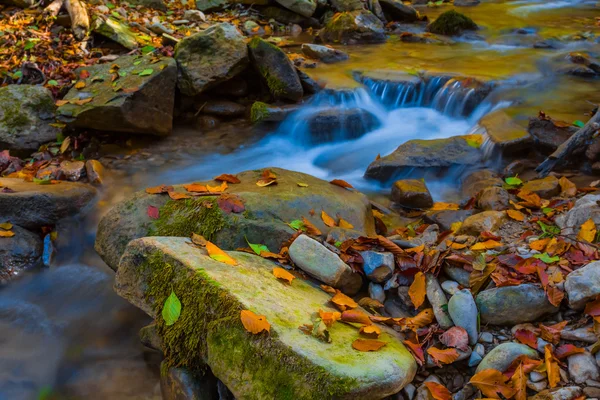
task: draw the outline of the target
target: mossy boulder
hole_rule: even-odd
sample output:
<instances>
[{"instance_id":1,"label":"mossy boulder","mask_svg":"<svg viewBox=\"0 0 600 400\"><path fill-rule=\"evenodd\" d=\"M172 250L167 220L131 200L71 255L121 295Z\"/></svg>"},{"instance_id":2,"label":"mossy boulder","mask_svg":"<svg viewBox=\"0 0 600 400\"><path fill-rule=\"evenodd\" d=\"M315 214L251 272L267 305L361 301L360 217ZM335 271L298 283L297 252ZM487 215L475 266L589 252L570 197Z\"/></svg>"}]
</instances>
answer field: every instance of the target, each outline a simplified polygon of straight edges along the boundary
<instances>
[{"instance_id":1,"label":"mossy boulder","mask_svg":"<svg viewBox=\"0 0 600 400\"><path fill-rule=\"evenodd\" d=\"M63 100L67 102L59 107L58 113L71 127L116 132L122 132L163 136L171 134L177 74L176 62L171 58L162 58L157 62L149 56L123 56L110 63L78 68L75 73L86 86L78 89L76 84L67 94ZM119 78L112 81L115 75ZM88 74L82 72L87 70ZM80 77L90 75L86 78Z\"/></svg>"},{"instance_id":2,"label":"mossy boulder","mask_svg":"<svg viewBox=\"0 0 600 400\"><path fill-rule=\"evenodd\" d=\"M301 82L294 66L285 53L278 47L258 37L254 37L248 45L251 61L253 65L259 73L270 92L275 98L296 101L302 99L304 92Z\"/></svg>"},{"instance_id":3,"label":"mossy boulder","mask_svg":"<svg viewBox=\"0 0 600 400\"><path fill-rule=\"evenodd\" d=\"M365 177L385 182L397 177L401 177L409 171L414 175L424 175L429 170L446 170L452 168L462 168L479 164L482 158L482 152L477 148L472 146L464 137L457 136L445 139L424 140L418 139L408 141L401 145L393 152L372 162L367 169Z\"/></svg>"},{"instance_id":4,"label":"mossy boulder","mask_svg":"<svg viewBox=\"0 0 600 400\"><path fill-rule=\"evenodd\" d=\"M392 21L411 22L415 22L419 20L419 13L415 9L415 8L409 5L405 5L402 1L398 0L379 0L382 9L384 14L388 20Z\"/></svg>"},{"instance_id":5,"label":"mossy boulder","mask_svg":"<svg viewBox=\"0 0 600 400\"><path fill-rule=\"evenodd\" d=\"M28 156L30 152L37 150L41 144L55 140L59 130L51 125L54 121L56 107L50 92L42 86L24 85L8 85L0 89L0 149L7 149Z\"/></svg>"},{"instance_id":6,"label":"mossy boulder","mask_svg":"<svg viewBox=\"0 0 600 400\"><path fill-rule=\"evenodd\" d=\"M312 282L298 278L288 285L276 279L271 272L276 264L255 255L241 252L228 252L239 264L232 266L210 259L204 250L191 246L185 238L154 237L135 240L130 243L121 261L115 283L117 293L155 318L164 343L167 365L186 368L191 371L204 368L205 363L239 400L253 399L379 399L397 392L414 378L416 370L414 359L402 344L400 335L384 325L379 340L388 343L377 352L358 352L351 347L352 342L359 337L357 328L341 323L335 324L329 329L331 344L300 332L299 326L310 323L317 310L331 311L330 296ZM244 329L240 319L240 311L245 309L264 316L270 324L270 333L252 335ZM173 325L167 326L161 316L162 306L172 290L182 303L181 315Z\"/></svg>"},{"instance_id":7,"label":"mossy boulder","mask_svg":"<svg viewBox=\"0 0 600 400\"><path fill-rule=\"evenodd\" d=\"M383 43L386 39L383 23L372 13L366 10L357 10L345 12L337 13L328 21L324 28L319 31L319 37L322 42L332 42L346 44L371 43Z\"/></svg>"},{"instance_id":8,"label":"mossy boulder","mask_svg":"<svg viewBox=\"0 0 600 400\"><path fill-rule=\"evenodd\" d=\"M485 129L486 134L490 140L503 154L508 155L527 149L533 140L526 128L518 124L507 114L505 110L499 110L488 114L479 121L479 125Z\"/></svg>"},{"instance_id":9,"label":"mossy boulder","mask_svg":"<svg viewBox=\"0 0 600 400\"><path fill-rule=\"evenodd\" d=\"M112 17L107 17L96 15L92 23L92 31L96 34L103 36L117 43L130 50L132 50L151 43L150 38L141 34L135 32L127 25Z\"/></svg>"},{"instance_id":10,"label":"mossy boulder","mask_svg":"<svg viewBox=\"0 0 600 400\"><path fill-rule=\"evenodd\" d=\"M270 2L270 0L196 0L196 8L203 12L210 12L222 10L229 7L233 6L237 4L241 4L259 6L268 5Z\"/></svg>"},{"instance_id":11,"label":"mossy boulder","mask_svg":"<svg viewBox=\"0 0 600 400\"><path fill-rule=\"evenodd\" d=\"M130 199L118 204L100 221L96 242L96 250L111 268L117 269L119 260L129 242L134 239L147 236L167 236L190 237L192 233L201 234L222 248L229 250L248 246L246 238L252 243L264 243L272 251L278 251L282 243L289 239L295 231L287 224L304 216L315 225L326 235L331 229L324 224L320 216L321 210L334 217L338 215L352 224L355 230L365 235L373 235L375 231L372 213L369 201L363 194L347 190L306 174L270 167L271 172L277 175L277 184L259 188L256 183L261 177L262 170L249 171L238 174L241 184L230 184L225 193L235 194L241 198L245 206L244 213L226 213L217 206L217 196L205 196L191 199L171 200L167 194L151 195L143 191L135 194ZM159 207L159 219L150 218L147 212L148 206ZM176 185L174 190L186 192L182 186ZM220 185L215 181L203 182L212 186ZM299 187L298 182L305 183L308 187ZM311 210L315 211L312 217Z\"/></svg>"},{"instance_id":12,"label":"mossy boulder","mask_svg":"<svg viewBox=\"0 0 600 400\"><path fill-rule=\"evenodd\" d=\"M317 5L317 0L276 0L277 3L289 10L302 16L307 17L311 17L314 13L316 9Z\"/></svg>"},{"instance_id":13,"label":"mossy boulder","mask_svg":"<svg viewBox=\"0 0 600 400\"><path fill-rule=\"evenodd\" d=\"M443 13L433 22L427 27L428 31L437 34L450 36L459 35L466 30L477 30L478 28L477 24L470 18L465 15L455 11L454 9Z\"/></svg>"},{"instance_id":14,"label":"mossy boulder","mask_svg":"<svg viewBox=\"0 0 600 400\"><path fill-rule=\"evenodd\" d=\"M351 108L333 107L324 108L313 114L306 117L309 136L308 140L314 144L341 141L358 138L380 127L382 122L372 113L364 109L356 107Z\"/></svg>"},{"instance_id":15,"label":"mossy boulder","mask_svg":"<svg viewBox=\"0 0 600 400\"><path fill-rule=\"evenodd\" d=\"M331 0L330 3L333 9L337 12L342 12L360 10L365 9L364 3L360 0Z\"/></svg>"},{"instance_id":16,"label":"mossy boulder","mask_svg":"<svg viewBox=\"0 0 600 400\"><path fill-rule=\"evenodd\" d=\"M183 94L190 96L194 96L207 90L233 77L243 71L248 64L248 53L245 38L234 25L227 23L221 23L212 26L205 30L183 39L178 43L175 49L175 58L179 68L178 87Z\"/></svg>"}]
</instances>

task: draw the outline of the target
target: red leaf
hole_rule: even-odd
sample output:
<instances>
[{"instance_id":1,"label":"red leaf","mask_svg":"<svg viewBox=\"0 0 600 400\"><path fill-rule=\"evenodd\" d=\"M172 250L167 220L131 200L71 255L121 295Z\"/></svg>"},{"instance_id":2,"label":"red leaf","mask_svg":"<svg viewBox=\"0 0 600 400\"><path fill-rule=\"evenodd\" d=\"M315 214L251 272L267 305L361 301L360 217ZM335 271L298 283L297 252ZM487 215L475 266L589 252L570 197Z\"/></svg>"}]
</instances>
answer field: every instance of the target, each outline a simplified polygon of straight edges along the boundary
<instances>
[{"instance_id":1,"label":"red leaf","mask_svg":"<svg viewBox=\"0 0 600 400\"><path fill-rule=\"evenodd\" d=\"M147 213L150 218L154 219L158 219L159 217L159 209L156 207L149 205L147 209Z\"/></svg>"},{"instance_id":2,"label":"red leaf","mask_svg":"<svg viewBox=\"0 0 600 400\"><path fill-rule=\"evenodd\" d=\"M242 199L238 196L233 194L221 194L217 200L217 203L220 209L227 213L240 213L245 211L245 206Z\"/></svg>"},{"instance_id":3,"label":"red leaf","mask_svg":"<svg viewBox=\"0 0 600 400\"><path fill-rule=\"evenodd\" d=\"M445 345L449 347L454 347L464 351L468 351L469 344L468 333L464 328L455 326L449 329L440 336L440 341Z\"/></svg>"},{"instance_id":4,"label":"red leaf","mask_svg":"<svg viewBox=\"0 0 600 400\"><path fill-rule=\"evenodd\" d=\"M520 343L525 344L532 348L537 350L537 338L535 334L531 331L526 329L520 329L515 332L515 337Z\"/></svg>"},{"instance_id":5,"label":"red leaf","mask_svg":"<svg viewBox=\"0 0 600 400\"><path fill-rule=\"evenodd\" d=\"M595 300L587 304L586 304L584 312L588 315L595 317L600 316L600 295L598 295Z\"/></svg>"},{"instance_id":6,"label":"red leaf","mask_svg":"<svg viewBox=\"0 0 600 400\"><path fill-rule=\"evenodd\" d=\"M402 342L408 347L408 348L412 354L418 364L421 366L424 364L425 360L424 353L423 349L419 343L416 343L410 340L406 340Z\"/></svg>"},{"instance_id":7,"label":"red leaf","mask_svg":"<svg viewBox=\"0 0 600 400\"><path fill-rule=\"evenodd\" d=\"M577 347L571 344L566 344L559 346L554 352L555 358L562 359L570 356L575 354L584 353L585 349Z\"/></svg>"}]
</instances>

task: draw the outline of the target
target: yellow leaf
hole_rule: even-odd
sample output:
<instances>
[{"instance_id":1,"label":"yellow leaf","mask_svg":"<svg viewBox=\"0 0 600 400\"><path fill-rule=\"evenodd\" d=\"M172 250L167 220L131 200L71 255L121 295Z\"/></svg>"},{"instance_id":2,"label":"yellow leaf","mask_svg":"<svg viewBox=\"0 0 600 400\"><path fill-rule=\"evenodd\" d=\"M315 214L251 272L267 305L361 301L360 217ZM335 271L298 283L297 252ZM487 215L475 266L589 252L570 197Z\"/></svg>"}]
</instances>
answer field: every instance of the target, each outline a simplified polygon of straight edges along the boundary
<instances>
[{"instance_id":1,"label":"yellow leaf","mask_svg":"<svg viewBox=\"0 0 600 400\"><path fill-rule=\"evenodd\" d=\"M442 364L450 364L457 360L460 355L456 349L451 348L442 350L435 347L431 347L426 351L432 358L435 363L439 366Z\"/></svg>"},{"instance_id":2,"label":"yellow leaf","mask_svg":"<svg viewBox=\"0 0 600 400\"><path fill-rule=\"evenodd\" d=\"M238 263L226 253L208 240L206 243L206 249L210 257L215 260L233 266L238 265Z\"/></svg>"},{"instance_id":3,"label":"yellow leaf","mask_svg":"<svg viewBox=\"0 0 600 400\"><path fill-rule=\"evenodd\" d=\"M343 311L344 311L348 308L354 308L358 307L358 305L353 299L338 291L337 292L333 297L332 296L331 302L333 302L337 307Z\"/></svg>"},{"instance_id":4,"label":"yellow leaf","mask_svg":"<svg viewBox=\"0 0 600 400\"><path fill-rule=\"evenodd\" d=\"M324 211L321 212L321 217L323 221L325 224L326 225L330 227L335 227L336 225L335 220L331 217Z\"/></svg>"},{"instance_id":5,"label":"yellow leaf","mask_svg":"<svg viewBox=\"0 0 600 400\"><path fill-rule=\"evenodd\" d=\"M543 239L535 240L529 244L530 248L537 251L543 252L546 247L550 241L550 238L545 238Z\"/></svg>"},{"instance_id":6,"label":"yellow leaf","mask_svg":"<svg viewBox=\"0 0 600 400\"><path fill-rule=\"evenodd\" d=\"M86 85L85 81L81 80L80 80L75 84L75 88L78 89L82 89L86 87Z\"/></svg>"},{"instance_id":7,"label":"yellow leaf","mask_svg":"<svg viewBox=\"0 0 600 400\"><path fill-rule=\"evenodd\" d=\"M517 221L524 221L526 217L522 212L515 210L507 210L507 213L509 217Z\"/></svg>"},{"instance_id":8,"label":"yellow leaf","mask_svg":"<svg viewBox=\"0 0 600 400\"><path fill-rule=\"evenodd\" d=\"M258 334L264 331L270 332L270 325L266 319L265 315L258 315L253 312L249 310L241 310L240 315L241 321L245 329L249 332L253 334Z\"/></svg>"},{"instance_id":9,"label":"yellow leaf","mask_svg":"<svg viewBox=\"0 0 600 400\"><path fill-rule=\"evenodd\" d=\"M13 231L8 231L0 230L0 237L2 237L9 238L14 236L15 235Z\"/></svg>"},{"instance_id":10,"label":"yellow leaf","mask_svg":"<svg viewBox=\"0 0 600 400\"><path fill-rule=\"evenodd\" d=\"M520 363L512 377L510 381L513 387L516 391L514 399L517 400L527 400L527 388L526 384L527 382L527 378L524 372L522 363Z\"/></svg>"},{"instance_id":11,"label":"yellow leaf","mask_svg":"<svg viewBox=\"0 0 600 400\"><path fill-rule=\"evenodd\" d=\"M580 230L577 236L577 240L585 241L591 243L593 242L596 236L597 231L596 226L592 218L591 218L584 222L581 226Z\"/></svg>"},{"instance_id":12,"label":"yellow leaf","mask_svg":"<svg viewBox=\"0 0 600 400\"><path fill-rule=\"evenodd\" d=\"M290 285L295 277L295 276L283 268L279 267L275 267L273 270L273 274L276 278L284 280L288 282Z\"/></svg>"},{"instance_id":13,"label":"yellow leaf","mask_svg":"<svg viewBox=\"0 0 600 400\"><path fill-rule=\"evenodd\" d=\"M420 253L424 251L424 249L425 245L423 243L422 245L412 248L406 249L405 252L410 253Z\"/></svg>"},{"instance_id":14,"label":"yellow leaf","mask_svg":"<svg viewBox=\"0 0 600 400\"><path fill-rule=\"evenodd\" d=\"M459 210L459 205L454 203L436 202L431 209L432 210L436 211L447 210Z\"/></svg>"},{"instance_id":15,"label":"yellow leaf","mask_svg":"<svg viewBox=\"0 0 600 400\"><path fill-rule=\"evenodd\" d=\"M502 246L503 244L497 241L492 240L488 240L484 242L477 243L471 247L471 250L476 251L480 251L492 249Z\"/></svg>"},{"instance_id":16,"label":"yellow leaf","mask_svg":"<svg viewBox=\"0 0 600 400\"><path fill-rule=\"evenodd\" d=\"M421 272L419 272L415 275L414 280L409 289L408 293L415 308L418 309L423 303L425 299L426 293L426 280L425 275Z\"/></svg>"},{"instance_id":17,"label":"yellow leaf","mask_svg":"<svg viewBox=\"0 0 600 400\"><path fill-rule=\"evenodd\" d=\"M462 225L462 223L461 221L457 221L453 223L452 223L450 227L450 230L455 233L459 231Z\"/></svg>"},{"instance_id":18,"label":"yellow leaf","mask_svg":"<svg viewBox=\"0 0 600 400\"><path fill-rule=\"evenodd\" d=\"M552 349L550 344L547 344L544 349L545 357L544 357L547 375L549 383L549 387L552 388L556 387L560 381L560 373L558 363L556 362L552 353Z\"/></svg>"},{"instance_id":19,"label":"yellow leaf","mask_svg":"<svg viewBox=\"0 0 600 400\"><path fill-rule=\"evenodd\" d=\"M354 227L352 224L345 220L341 218L340 218L338 226L341 228L348 229L353 229Z\"/></svg>"},{"instance_id":20,"label":"yellow leaf","mask_svg":"<svg viewBox=\"0 0 600 400\"><path fill-rule=\"evenodd\" d=\"M10 222L3 222L5 223L0 223L0 228L4 230L11 230L13 226Z\"/></svg>"}]
</instances>

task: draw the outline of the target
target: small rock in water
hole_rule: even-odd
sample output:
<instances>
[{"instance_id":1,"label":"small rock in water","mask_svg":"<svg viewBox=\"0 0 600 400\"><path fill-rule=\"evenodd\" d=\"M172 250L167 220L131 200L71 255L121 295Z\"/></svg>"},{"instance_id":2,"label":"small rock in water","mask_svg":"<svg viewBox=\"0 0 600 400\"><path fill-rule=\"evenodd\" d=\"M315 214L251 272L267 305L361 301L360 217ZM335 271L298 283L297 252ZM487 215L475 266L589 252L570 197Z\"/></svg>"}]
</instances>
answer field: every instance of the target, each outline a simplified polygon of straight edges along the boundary
<instances>
[{"instance_id":1,"label":"small rock in water","mask_svg":"<svg viewBox=\"0 0 600 400\"><path fill-rule=\"evenodd\" d=\"M392 187L391 194L392 200L399 205L408 208L430 208L433 204L433 199L424 181L413 179L397 180Z\"/></svg>"},{"instance_id":2,"label":"small rock in water","mask_svg":"<svg viewBox=\"0 0 600 400\"><path fill-rule=\"evenodd\" d=\"M154 350L163 352L163 343L162 339L159 335L157 330L157 326L155 322L141 328L138 334L141 343L145 346Z\"/></svg>"},{"instance_id":3,"label":"small rock in water","mask_svg":"<svg viewBox=\"0 0 600 400\"><path fill-rule=\"evenodd\" d=\"M363 270L368 279L374 282L379 283L385 282L387 280L392 276L395 266L394 254L390 253L383 253L372 251L364 251L360 253L364 261Z\"/></svg>"},{"instance_id":4,"label":"small rock in water","mask_svg":"<svg viewBox=\"0 0 600 400\"><path fill-rule=\"evenodd\" d=\"M99 185L103 184L104 180L104 167L99 161L95 160L89 160L85 162L86 173L87 177L90 183L95 185Z\"/></svg>"},{"instance_id":5,"label":"small rock in water","mask_svg":"<svg viewBox=\"0 0 600 400\"><path fill-rule=\"evenodd\" d=\"M372 282L370 282L368 288L369 293L369 297L378 301L383 304L384 303L386 298L385 293L382 286L379 284Z\"/></svg>"},{"instance_id":6,"label":"small rock in water","mask_svg":"<svg viewBox=\"0 0 600 400\"><path fill-rule=\"evenodd\" d=\"M584 307L586 303L594 299L600 292L600 261L594 261L585 266L578 269L568 274L565 283L565 287L569 301L569 306L574 309L580 309Z\"/></svg>"},{"instance_id":7,"label":"small rock in water","mask_svg":"<svg viewBox=\"0 0 600 400\"><path fill-rule=\"evenodd\" d=\"M449 316L447 311L448 305L447 299L436 277L431 274L426 274L426 295L433 308L434 314L437 321L442 329L447 329L454 325Z\"/></svg>"},{"instance_id":8,"label":"small rock in water","mask_svg":"<svg viewBox=\"0 0 600 400\"><path fill-rule=\"evenodd\" d=\"M0 284L8 282L13 279L23 271L30 268L40 266L43 252L43 244L38 235L13 224L12 231L15 235L11 237L0 238Z\"/></svg>"},{"instance_id":9,"label":"small rock in water","mask_svg":"<svg viewBox=\"0 0 600 400\"><path fill-rule=\"evenodd\" d=\"M530 358L539 359L538 352L526 345L512 342L502 343L491 350L484 358L477 368L477 373L485 369L495 369L501 371L505 371L516 358L522 355L525 355Z\"/></svg>"},{"instance_id":10,"label":"small rock in water","mask_svg":"<svg viewBox=\"0 0 600 400\"><path fill-rule=\"evenodd\" d=\"M572 355L567 358L569 374L573 381L580 384L584 383L588 380L595 380L600 378L600 373L594 357L591 353L587 352Z\"/></svg>"},{"instance_id":11,"label":"small rock in water","mask_svg":"<svg viewBox=\"0 0 600 400\"><path fill-rule=\"evenodd\" d=\"M160 383L163 399L172 400L191 400L207 398L218 398L217 380L209 369L203 376L199 376L191 372L186 368L176 367L167 368L161 364L161 374Z\"/></svg>"},{"instance_id":12,"label":"small rock in water","mask_svg":"<svg viewBox=\"0 0 600 400\"><path fill-rule=\"evenodd\" d=\"M447 293L450 295L454 295L456 292L460 290L459 286L460 286L457 282L449 280L448 281L444 281L441 285L442 289Z\"/></svg>"},{"instance_id":13,"label":"small rock in water","mask_svg":"<svg viewBox=\"0 0 600 400\"><path fill-rule=\"evenodd\" d=\"M63 161L60 165L61 171L66 178L71 181L77 181L84 175L85 171L85 163L81 161Z\"/></svg>"},{"instance_id":14,"label":"small rock in water","mask_svg":"<svg viewBox=\"0 0 600 400\"><path fill-rule=\"evenodd\" d=\"M348 54L340 50L325 46L305 43L301 48L304 54L308 57L319 60L326 63L333 63L347 60L349 58Z\"/></svg>"},{"instance_id":15,"label":"small rock in water","mask_svg":"<svg viewBox=\"0 0 600 400\"><path fill-rule=\"evenodd\" d=\"M470 290L463 289L453 295L448 304L448 311L455 325L463 328L467 331L469 338L469 343L473 344L477 343L478 335L478 324L477 320L478 310Z\"/></svg>"},{"instance_id":16,"label":"small rock in water","mask_svg":"<svg viewBox=\"0 0 600 400\"><path fill-rule=\"evenodd\" d=\"M204 130L208 131L214 129L219 126L220 122L220 120L216 117L208 115L200 115L196 118L195 123L195 127L200 130Z\"/></svg>"}]
</instances>

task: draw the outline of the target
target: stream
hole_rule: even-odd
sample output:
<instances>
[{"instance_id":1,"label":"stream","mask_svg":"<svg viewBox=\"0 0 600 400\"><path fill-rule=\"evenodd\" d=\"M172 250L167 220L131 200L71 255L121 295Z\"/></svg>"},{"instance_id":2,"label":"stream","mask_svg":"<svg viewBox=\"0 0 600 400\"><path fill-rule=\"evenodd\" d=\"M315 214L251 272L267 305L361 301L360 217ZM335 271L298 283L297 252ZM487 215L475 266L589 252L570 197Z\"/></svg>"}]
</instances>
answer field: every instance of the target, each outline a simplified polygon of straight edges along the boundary
<instances>
[{"instance_id":1,"label":"stream","mask_svg":"<svg viewBox=\"0 0 600 400\"><path fill-rule=\"evenodd\" d=\"M57 256L51 268L30 273L0 290L0 400L41 399L161 399L159 380L160 355L142 347L137 336L139 329L150 322L150 318L116 295L112 289L114 274L93 251L93 243L98 220L112 205L134 191L163 183L173 184L212 178L216 175L272 166L301 171L327 180L339 178L376 197L390 189L362 178L367 166L379 155L384 156L407 140L442 138L470 133L480 118L491 110L511 105L524 125L541 110L554 118L567 121L584 120L591 102L600 102L598 83L574 77L551 75L552 58L567 51L582 50L600 52L600 46L594 42L569 41L564 50L532 49L532 38L566 37L588 31L598 35L595 18L600 17L594 1L498 1L459 9L483 27L477 37L451 45L402 43L392 36L385 45L345 46L351 60L337 64L322 64L307 73L337 91L322 91L277 127L255 128L233 122L201 136L191 128L179 128L169 137L159 142L132 138L132 149L122 150L129 156L114 164L119 167L106 185L101 199L84 219L75 219L58 226ZM434 73L451 73L507 83L463 117L464 97L439 92L440 87L427 87L423 93L409 93L401 88L366 82L363 86L354 79L354 71L377 70L410 71L424 70ZM306 116L332 105L341 109L359 107L375 115L381 126L356 139L350 138L347 132L336 132L334 142L317 142L307 134ZM436 200L452 199L458 185L455 176L444 176L428 184ZM431 20L453 6L441 6L421 9Z\"/></svg>"}]
</instances>

